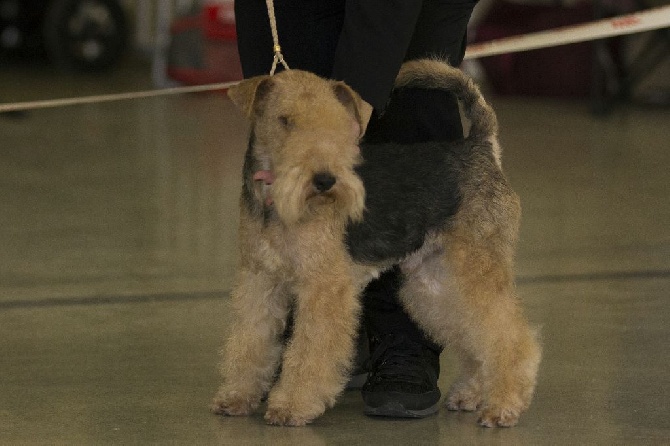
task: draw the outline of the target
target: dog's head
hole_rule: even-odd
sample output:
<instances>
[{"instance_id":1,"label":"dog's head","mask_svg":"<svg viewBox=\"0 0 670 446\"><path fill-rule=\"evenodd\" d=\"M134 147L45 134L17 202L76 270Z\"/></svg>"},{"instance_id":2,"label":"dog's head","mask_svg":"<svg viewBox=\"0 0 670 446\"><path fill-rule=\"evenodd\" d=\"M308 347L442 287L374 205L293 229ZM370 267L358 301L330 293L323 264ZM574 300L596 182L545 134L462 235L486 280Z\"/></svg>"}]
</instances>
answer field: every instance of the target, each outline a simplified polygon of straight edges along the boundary
<instances>
[{"instance_id":1,"label":"dog's head","mask_svg":"<svg viewBox=\"0 0 670 446\"><path fill-rule=\"evenodd\" d=\"M352 89L342 82L327 80L310 73L298 70L286 70L274 76L259 76L244 81L229 89L228 95L251 121L254 138L254 158L269 171L254 177L271 184L270 195L279 217L284 223L292 224L315 215L332 214L356 221L362 218L365 194L361 180L354 171L354 167L361 162L359 144L363 128L360 111L361 99Z\"/></svg>"}]
</instances>

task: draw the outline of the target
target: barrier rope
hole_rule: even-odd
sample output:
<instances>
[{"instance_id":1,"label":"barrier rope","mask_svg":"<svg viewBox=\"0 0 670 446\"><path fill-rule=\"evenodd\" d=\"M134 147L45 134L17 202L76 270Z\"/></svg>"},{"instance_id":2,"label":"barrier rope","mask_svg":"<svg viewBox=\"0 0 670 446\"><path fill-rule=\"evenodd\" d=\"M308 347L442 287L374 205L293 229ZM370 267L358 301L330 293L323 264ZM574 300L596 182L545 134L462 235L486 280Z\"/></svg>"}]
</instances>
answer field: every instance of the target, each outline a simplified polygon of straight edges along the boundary
<instances>
[{"instance_id":1,"label":"barrier rope","mask_svg":"<svg viewBox=\"0 0 670 446\"><path fill-rule=\"evenodd\" d=\"M670 27L670 5L579 25L565 27L487 42L470 45L466 50L465 59L472 59L491 56L499 54L523 51L624 35ZM97 103L199 92L222 90L237 84L239 82L230 82L204 85L180 87L145 91L71 98L0 104L0 113L5 112L31 110L65 106ZM271 73L273 74L278 62L288 69L287 65L283 58L276 34L276 22L273 26L274 14L269 12L273 34L275 59ZM273 0L266 0L269 10L273 7Z\"/></svg>"},{"instance_id":2,"label":"barrier rope","mask_svg":"<svg viewBox=\"0 0 670 446\"><path fill-rule=\"evenodd\" d=\"M48 100L42 100L26 102L0 104L0 112L21 111L36 109L41 109L65 106L108 102L124 100L148 98L171 95L213 91L226 89L238 83L238 80L233 82L221 83L193 86L175 87L171 88L113 94L80 97Z\"/></svg>"}]
</instances>

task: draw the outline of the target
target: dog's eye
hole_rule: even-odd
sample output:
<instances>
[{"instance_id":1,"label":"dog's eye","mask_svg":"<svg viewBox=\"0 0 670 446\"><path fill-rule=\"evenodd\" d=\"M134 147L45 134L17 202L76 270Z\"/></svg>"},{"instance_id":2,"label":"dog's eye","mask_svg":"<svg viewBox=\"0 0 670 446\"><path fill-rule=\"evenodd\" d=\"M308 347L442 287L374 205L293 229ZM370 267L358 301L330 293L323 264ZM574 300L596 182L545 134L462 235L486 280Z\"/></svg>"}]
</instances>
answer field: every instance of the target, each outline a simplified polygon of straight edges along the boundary
<instances>
[{"instance_id":1,"label":"dog's eye","mask_svg":"<svg viewBox=\"0 0 670 446\"><path fill-rule=\"evenodd\" d=\"M286 129L290 129L293 125L291 118L285 115L281 115L278 119L281 125Z\"/></svg>"}]
</instances>

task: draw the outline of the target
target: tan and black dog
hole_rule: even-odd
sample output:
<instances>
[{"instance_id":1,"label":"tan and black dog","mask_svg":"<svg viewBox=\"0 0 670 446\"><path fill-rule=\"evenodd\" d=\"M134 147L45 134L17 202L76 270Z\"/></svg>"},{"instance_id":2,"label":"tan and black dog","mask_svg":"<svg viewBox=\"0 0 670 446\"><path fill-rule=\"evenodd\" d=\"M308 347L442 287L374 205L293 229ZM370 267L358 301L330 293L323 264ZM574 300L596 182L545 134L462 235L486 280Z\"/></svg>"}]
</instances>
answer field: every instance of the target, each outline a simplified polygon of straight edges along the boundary
<instances>
[{"instance_id":1,"label":"tan and black dog","mask_svg":"<svg viewBox=\"0 0 670 446\"><path fill-rule=\"evenodd\" d=\"M360 97L344 83L323 79L304 71L288 70L274 76L253 77L230 89L229 96L251 120L251 138L245 162L240 225L240 267L231 300L235 316L222 356L223 383L215 398L213 412L228 415L248 415L254 411L268 392L266 419L270 424L300 426L311 422L333 404L347 382L359 322L360 294L368 282L387 269L398 265L404 278L399 297L410 315L435 342L456 349L462 360L462 374L450 390L445 404L452 410L480 411L479 422L485 426L513 426L531 401L541 354L535 334L525 320L514 286L513 259L520 215L519 200L502 174L495 114L473 82L460 71L438 60L422 60L405 63L394 88L415 87L450 90L460 99L471 125L468 137L454 143L437 142L406 145L361 143ZM290 310L294 316L293 335L287 344L281 342ZM273 379L281 363L279 380Z\"/></svg>"}]
</instances>

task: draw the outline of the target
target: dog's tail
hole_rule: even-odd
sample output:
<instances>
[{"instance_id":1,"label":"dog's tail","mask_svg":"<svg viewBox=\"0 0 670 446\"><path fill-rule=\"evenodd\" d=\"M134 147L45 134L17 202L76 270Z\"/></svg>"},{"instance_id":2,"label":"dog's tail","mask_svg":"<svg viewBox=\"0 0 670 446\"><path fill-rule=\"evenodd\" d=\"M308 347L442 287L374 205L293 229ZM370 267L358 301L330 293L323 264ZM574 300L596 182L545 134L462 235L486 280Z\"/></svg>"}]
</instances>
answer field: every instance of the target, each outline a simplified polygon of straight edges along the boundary
<instances>
[{"instance_id":1,"label":"dog's tail","mask_svg":"<svg viewBox=\"0 0 670 446\"><path fill-rule=\"evenodd\" d=\"M461 101L465 114L471 125L467 139L477 142L487 142L493 145L497 159L499 149L497 140L498 126L496 115L491 107L484 99L478 87L473 80L460 70L449 65L444 61L433 59L421 59L407 62L402 66L395 83L395 88L410 87L416 87L449 90Z\"/></svg>"}]
</instances>

